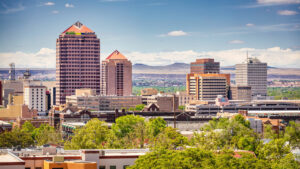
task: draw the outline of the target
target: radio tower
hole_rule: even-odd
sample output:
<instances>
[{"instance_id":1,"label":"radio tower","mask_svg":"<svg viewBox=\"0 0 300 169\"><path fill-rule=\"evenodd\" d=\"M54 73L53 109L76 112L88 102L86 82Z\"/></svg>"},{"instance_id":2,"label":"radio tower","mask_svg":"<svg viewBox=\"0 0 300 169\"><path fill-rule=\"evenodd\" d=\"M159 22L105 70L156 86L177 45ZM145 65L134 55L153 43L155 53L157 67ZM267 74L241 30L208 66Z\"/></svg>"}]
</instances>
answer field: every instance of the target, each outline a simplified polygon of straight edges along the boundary
<instances>
[{"instance_id":1,"label":"radio tower","mask_svg":"<svg viewBox=\"0 0 300 169\"><path fill-rule=\"evenodd\" d=\"M9 80L13 80L14 82L15 78L15 64L14 63L10 63L9 66L10 66L9 75Z\"/></svg>"}]
</instances>

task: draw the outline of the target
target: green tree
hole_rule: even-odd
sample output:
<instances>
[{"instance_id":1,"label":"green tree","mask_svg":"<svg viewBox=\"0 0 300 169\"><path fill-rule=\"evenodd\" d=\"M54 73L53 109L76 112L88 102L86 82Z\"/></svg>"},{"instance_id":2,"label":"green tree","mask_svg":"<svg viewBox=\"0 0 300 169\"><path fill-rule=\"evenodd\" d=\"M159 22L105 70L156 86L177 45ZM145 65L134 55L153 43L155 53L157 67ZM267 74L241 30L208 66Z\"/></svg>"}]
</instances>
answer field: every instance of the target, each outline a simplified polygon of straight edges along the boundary
<instances>
[{"instance_id":1,"label":"green tree","mask_svg":"<svg viewBox=\"0 0 300 169\"><path fill-rule=\"evenodd\" d=\"M259 158L264 159L275 161L275 162L280 160L281 159L286 155L289 153L290 153L290 148L288 144L287 146L285 139L281 138L279 139L274 139L264 145L260 145L263 147L260 147L258 151L259 151Z\"/></svg>"},{"instance_id":2,"label":"green tree","mask_svg":"<svg viewBox=\"0 0 300 169\"><path fill-rule=\"evenodd\" d=\"M135 106L135 111L142 111L144 109L145 105L143 104L139 104Z\"/></svg>"},{"instance_id":3,"label":"green tree","mask_svg":"<svg viewBox=\"0 0 300 169\"><path fill-rule=\"evenodd\" d=\"M185 106L183 105L177 107L179 108L177 109L181 110L185 110Z\"/></svg>"},{"instance_id":4,"label":"green tree","mask_svg":"<svg viewBox=\"0 0 300 169\"><path fill-rule=\"evenodd\" d=\"M300 148L300 123L295 123L294 121L290 121L289 123L289 127L288 125L285 130L284 137L289 143L292 148Z\"/></svg>"},{"instance_id":5,"label":"green tree","mask_svg":"<svg viewBox=\"0 0 300 169\"><path fill-rule=\"evenodd\" d=\"M166 127L162 132L158 134L156 138L151 141L150 145L152 149L175 149L179 147L182 147L188 144L188 142L187 138L182 135L173 128L171 127Z\"/></svg>"},{"instance_id":6,"label":"green tree","mask_svg":"<svg viewBox=\"0 0 300 169\"><path fill-rule=\"evenodd\" d=\"M125 137L125 136L131 132L135 131L134 130L135 125L140 122L144 122L144 118L139 116L131 115L125 115L127 116L122 116L116 119L116 121L112 126L112 130L115 135L119 138Z\"/></svg>"},{"instance_id":7,"label":"green tree","mask_svg":"<svg viewBox=\"0 0 300 169\"><path fill-rule=\"evenodd\" d=\"M32 139L31 133L29 133L25 132L18 128L15 128L11 131L6 131L0 134L0 147L3 148L10 148L14 147L19 146L22 148L25 148L30 146L34 144L33 137Z\"/></svg>"},{"instance_id":8,"label":"green tree","mask_svg":"<svg viewBox=\"0 0 300 169\"><path fill-rule=\"evenodd\" d=\"M153 138L157 136L159 133L165 129L167 124L165 120L163 118L159 117L155 118L150 119L148 123L147 124L147 129L149 137Z\"/></svg>"},{"instance_id":9,"label":"green tree","mask_svg":"<svg viewBox=\"0 0 300 169\"><path fill-rule=\"evenodd\" d=\"M104 147L108 134L108 126L102 121L96 118L89 120L85 126L81 128L75 129L74 136L72 136L71 140L67 141L65 144L65 148L68 149L99 149Z\"/></svg>"},{"instance_id":10,"label":"green tree","mask_svg":"<svg viewBox=\"0 0 300 169\"><path fill-rule=\"evenodd\" d=\"M60 144L62 142L61 133L58 131L53 127L48 124L41 124L39 128L35 128L32 134L37 144L37 145L52 144Z\"/></svg>"}]
</instances>

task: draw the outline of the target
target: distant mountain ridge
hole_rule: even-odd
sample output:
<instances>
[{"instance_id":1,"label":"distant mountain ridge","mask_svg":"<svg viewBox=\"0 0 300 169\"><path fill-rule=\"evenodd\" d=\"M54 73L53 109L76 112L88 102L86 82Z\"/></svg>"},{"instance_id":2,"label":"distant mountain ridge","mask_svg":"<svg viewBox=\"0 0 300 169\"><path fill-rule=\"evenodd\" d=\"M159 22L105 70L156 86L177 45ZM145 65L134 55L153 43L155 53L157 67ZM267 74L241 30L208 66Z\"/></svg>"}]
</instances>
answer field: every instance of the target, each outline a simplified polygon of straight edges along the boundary
<instances>
[{"instance_id":1,"label":"distant mountain ridge","mask_svg":"<svg viewBox=\"0 0 300 169\"><path fill-rule=\"evenodd\" d=\"M189 73L190 69L190 64L184 63L175 63L167 65L159 66L152 66L138 63L133 65L133 74L180 74L180 75ZM300 79L300 68L280 68L269 66L268 67L268 78L285 79ZM33 77L40 78L48 78L55 79L55 68L29 68L30 71L33 76ZM221 73L230 73L232 78L234 78L235 71L235 67L233 66L223 66L225 67L221 67ZM8 78L8 74L9 68L0 68L0 79L6 79ZM22 75L25 71L28 68L16 68L16 72L17 76L22 76Z\"/></svg>"}]
</instances>

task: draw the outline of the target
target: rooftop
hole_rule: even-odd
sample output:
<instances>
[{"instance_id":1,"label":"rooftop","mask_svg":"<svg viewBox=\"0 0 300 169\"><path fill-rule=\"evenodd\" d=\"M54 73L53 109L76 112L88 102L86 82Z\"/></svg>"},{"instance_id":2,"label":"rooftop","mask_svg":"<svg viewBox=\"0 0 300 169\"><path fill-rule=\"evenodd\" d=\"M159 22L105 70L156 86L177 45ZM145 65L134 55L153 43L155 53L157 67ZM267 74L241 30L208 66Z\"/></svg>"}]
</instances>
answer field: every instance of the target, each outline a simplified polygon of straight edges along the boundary
<instances>
[{"instance_id":1,"label":"rooftop","mask_svg":"<svg viewBox=\"0 0 300 169\"><path fill-rule=\"evenodd\" d=\"M121 53L117 50L114 51L114 52L109 55L106 59L107 60L116 59L121 60L125 60L123 59L127 60L127 58Z\"/></svg>"},{"instance_id":2,"label":"rooftop","mask_svg":"<svg viewBox=\"0 0 300 169\"><path fill-rule=\"evenodd\" d=\"M94 31L93 31L81 23L82 22L77 21L77 22L64 31L63 34L72 33L78 34L85 33L94 33Z\"/></svg>"}]
</instances>

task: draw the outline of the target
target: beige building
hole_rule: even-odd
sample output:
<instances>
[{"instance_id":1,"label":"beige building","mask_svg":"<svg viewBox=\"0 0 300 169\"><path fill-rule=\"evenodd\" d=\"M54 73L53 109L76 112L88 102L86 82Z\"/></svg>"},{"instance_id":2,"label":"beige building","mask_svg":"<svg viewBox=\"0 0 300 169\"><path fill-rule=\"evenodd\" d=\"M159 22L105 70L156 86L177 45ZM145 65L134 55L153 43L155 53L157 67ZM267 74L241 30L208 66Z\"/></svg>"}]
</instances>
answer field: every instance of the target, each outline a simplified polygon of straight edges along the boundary
<instances>
[{"instance_id":1,"label":"beige building","mask_svg":"<svg viewBox=\"0 0 300 169\"><path fill-rule=\"evenodd\" d=\"M231 86L231 90L232 100L242 100L251 101L252 97L251 87L249 86Z\"/></svg>"},{"instance_id":2,"label":"beige building","mask_svg":"<svg viewBox=\"0 0 300 169\"><path fill-rule=\"evenodd\" d=\"M93 110L101 111L106 110L111 110L120 109L125 107L127 108L134 107L139 104L142 104L142 96L99 96L94 95L92 90L88 89L81 89L79 90L75 90L77 95L67 96L66 99L66 103L70 105L76 106L79 108L85 108Z\"/></svg>"},{"instance_id":3,"label":"beige building","mask_svg":"<svg viewBox=\"0 0 300 169\"><path fill-rule=\"evenodd\" d=\"M31 118L35 116L36 116L37 113L36 110L30 110L27 105L24 105L23 102L23 98L22 94L21 96L12 96L12 102L6 106L8 107L0 109L0 120L15 120L19 117L26 118Z\"/></svg>"},{"instance_id":4,"label":"beige building","mask_svg":"<svg viewBox=\"0 0 300 169\"><path fill-rule=\"evenodd\" d=\"M101 85L100 90L101 95L110 96L128 96L132 95L132 63L122 54L118 51L116 50L111 54L103 61L102 60L101 77Z\"/></svg>"},{"instance_id":5,"label":"beige building","mask_svg":"<svg viewBox=\"0 0 300 169\"><path fill-rule=\"evenodd\" d=\"M186 80L187 88L187 93L190 95L194 95L197 100L215 100L219 94L225 97L228 97L228 93L230 84L230 74L199 74L189 73L191 74L187 74L187 82Z\"/></svg>"},{"instance_id":6,"label":"beige building","mask_svg":"<svg viewBox=\"0 0 300 169\"><path fill-rule=\"evenodd\" d=\"M176 96L178 97L179 101L179 105L182 106L187 105L185 104L190 104L190 102L196 100L194 95L191 95L186 92L187 91L184 91L180 92L176 92Z\"/></svg>"}]
</instances>

